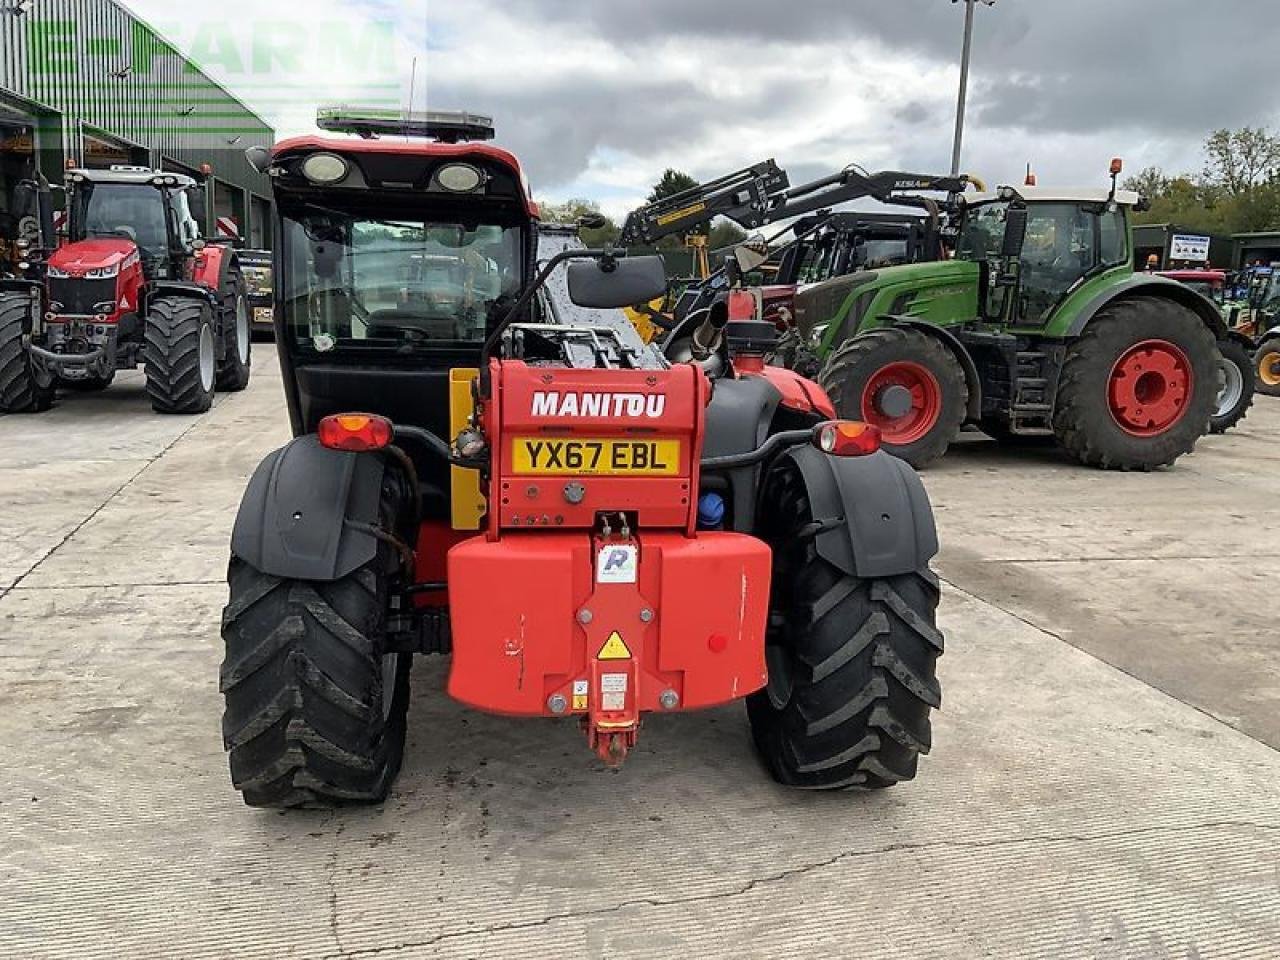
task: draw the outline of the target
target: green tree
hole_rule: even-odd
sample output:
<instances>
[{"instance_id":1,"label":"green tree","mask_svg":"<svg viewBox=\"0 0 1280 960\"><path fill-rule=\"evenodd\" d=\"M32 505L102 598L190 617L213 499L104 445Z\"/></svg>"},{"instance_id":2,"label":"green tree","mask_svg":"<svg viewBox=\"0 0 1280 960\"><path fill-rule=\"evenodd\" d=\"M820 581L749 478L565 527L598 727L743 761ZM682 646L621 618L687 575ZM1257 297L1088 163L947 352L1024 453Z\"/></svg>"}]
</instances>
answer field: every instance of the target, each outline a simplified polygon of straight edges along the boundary
<instances>
[{"instance_id":1,"label":"green tree","mask_svg":"<svg viewBox=\"0 0 1280 960\"><path fill-rule=\"evenodd\" d=\"M1216 130L1207 137L1204 146L1205 164L1199 176L1188 175L1172 176L1155 167L1149 167L1125 181L1125 188L1135 189L1151 200L1151 209L1135 217L1138 223L1172 223L1209 232L1226 234L1280 229L1280 139L1264 128L1245 127L1239 130Z\"/></svg>"},{"instance_id":2,"label":"green tree","mask_svg":"<svg viewBox=\"0 0 1280 960\"><path fill-rule=\"evenodd\" d=\"M1204 182L1220 188L1233 198L1245 195L1274 179L1280 172L1280 139L1264 128L1245 127L1236 131L1221 129L1210 134L1205 144L1207 160L1203 177Z\"/></svg>"},{"instance_id":3,"label":"green tree","mask_svg":"<svg viewBox=\"0 0 1280 960\"><path fill-rule=\"evenodd\" d=\"M738 244L747 238L747 233L734 222L720 217L711 227L708 244L709 249L713 251Z\"/></svg>"},{"instance_id":4,"label":"green tree","mask_svg":"<svg viewBox=\"0 0 1280 960\"><path fill-rule=\"evenodd\" d=\"M539 203L542 222L548 223L572 224L585 216L602 216L605 221L603 226L596 228L585 228L580 230L580 238L589 247L599 247L617 242L621 229L612 219L601 213L598 205L593 201L580 198L574 198L559 204Z\"/></svg>"},{"instance_id":5,"label":"green tree","mask_svg":"<svg viewBox=\"0 0 1280 960\"><path fill-rule=\"evenodd\" d=\"M669 167L654 185L648 197L648 203L655 203L681 192L698 186L699 182L687 173Z\"/></svg>"},{"instance_id":6,"label":"green tree","mask_svg":"<svg viewBox=\"0 0 1280 960\"><path fill-rule=\"evenodd\" d=\"M1160 168L1152 166L1144 169L1137 175L1128 177L1122 184L1123 189L1134 191L1154 202L1168 191L1171 180Z\"/></svg>"}]
</instances>

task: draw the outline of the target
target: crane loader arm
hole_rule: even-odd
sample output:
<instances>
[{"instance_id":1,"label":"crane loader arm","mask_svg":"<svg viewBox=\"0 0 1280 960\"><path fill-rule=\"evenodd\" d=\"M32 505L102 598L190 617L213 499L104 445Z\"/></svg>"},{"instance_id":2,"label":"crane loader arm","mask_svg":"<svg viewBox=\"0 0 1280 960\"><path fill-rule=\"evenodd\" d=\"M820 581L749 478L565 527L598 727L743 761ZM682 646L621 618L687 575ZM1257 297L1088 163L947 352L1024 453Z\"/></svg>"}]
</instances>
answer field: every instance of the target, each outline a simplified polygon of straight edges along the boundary
<instances>
[{"instance_id":1,"label":"crane loader arm","mask_svg":"<svg viewBox=\"0 0 1280 960\"><path fill-rule=\"evenodd\" d=\"M766 221L761 218L777 196L786 191L790 184L787 174L770 159L646 205L631 212L624 223L619 242L624 246L644 244L650 245L667 236L688 232L718 216L724 216L746 227L760 226Z\"/></svg>"}]
</instances>

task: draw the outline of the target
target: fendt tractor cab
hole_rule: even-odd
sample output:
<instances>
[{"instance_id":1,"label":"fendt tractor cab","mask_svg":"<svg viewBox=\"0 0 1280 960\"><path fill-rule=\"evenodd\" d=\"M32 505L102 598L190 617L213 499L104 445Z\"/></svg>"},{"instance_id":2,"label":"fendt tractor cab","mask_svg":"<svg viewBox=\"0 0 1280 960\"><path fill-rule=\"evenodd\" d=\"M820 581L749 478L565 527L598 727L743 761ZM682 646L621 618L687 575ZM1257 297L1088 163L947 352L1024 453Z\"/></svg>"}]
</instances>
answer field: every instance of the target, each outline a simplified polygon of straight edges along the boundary
<instances>
[{"instance_id":1,"label":"fendt tractor cab","mask_svg":"<svg viewBox=\"0 0 1280 960\"><path fill-rule=\"evenodd\" d=\"M774 778L802 788L883 787L911 778L930 743L930 713L941 701L934 665L943 643L934 621L939 586L927 567L937 547L931 511L919 480L906 464L877 450L875 430L835 419L822 390L787 371L763 366L756 324L729 325L724 302L687 317L665 352L643 342L617 308L660 296L667 284L661 259L580 247L575 231L542 228L517 158L484 142L494 134L484 117L431 113L393 120L329 109L321 120L336 135L303 137L251 152L252 162L270 175L277 201L275 323L293 441L268 456L252 477L236 519L223 628L224 737L234 783L251 806L322 806L384 798L402 760L412 657L451 653L446 691L464 705L509 717L574 719L604 762L621 763L648 715L706 708L745 698L756 745Z\"/></svg>"},{"instance_id":2,"label":"fendt tractor cab","mask_svg":"<svg viewBox=\"0 0 1280 960\"><path fill-rule=\"evenodd\" d=\"M44 230L38 244L28 247L20 278L0 281L0 412L38 412L51 406L58 386L96 390L110 385L116 371L143 365L152 408L161 413L197 413L209 409L215 390L236 391L246 387L250 374L249 314L236 255L228 246L205 242L191 208L192 195L199 189L195 180L182 174L116 165L107 170L71 170L67 172L68 235L64 244ZM50 208L48 184L28 185L42 211Z\"/></svg>"},{"instance_id":3,"label":"fendt tractor cab","mask_svg":"<svg viewBox=\"0 0 1280 960\"><path fill-rule=\"evenodd\" d=\"M960 198L955 259L864 271L810 287L796 296L796 324L807 349L791 361L797 369L815 369L840 413L878 425L888 448L918 467L939 458L967 423L1000 437L1051 436L1083 463L1105 468L1147 469L1172 463L1205 434L1222 390L1220 342L1236 339L1211 301L1173 280L1132 271L1129 215L1141 198L1114 186L1122 165L1113 162L1111 190L1014 187Z\"/></svg>"}]
</instances>

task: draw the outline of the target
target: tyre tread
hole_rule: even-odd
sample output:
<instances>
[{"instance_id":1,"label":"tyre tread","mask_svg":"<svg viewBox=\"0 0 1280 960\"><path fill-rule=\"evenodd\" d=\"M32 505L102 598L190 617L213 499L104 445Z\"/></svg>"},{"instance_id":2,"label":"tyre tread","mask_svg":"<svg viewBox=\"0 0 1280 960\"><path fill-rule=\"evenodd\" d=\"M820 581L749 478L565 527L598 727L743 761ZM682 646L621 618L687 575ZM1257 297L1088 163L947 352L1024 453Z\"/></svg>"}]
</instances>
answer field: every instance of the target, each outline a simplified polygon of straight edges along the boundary
<instances>
[{"instance_id":1,"label":"tyre tread","mask_svg":"<svg viewBox=\"0 0 1280 960\"><path fill-rule=\"evenodd\" d=\"M55 386L41 387L33 376L28 353L23 342L25 321L30 308L30 300L26 296L12 293L0 293L0 413L30 413L45 411L52 405L55 395Z\"/></svg>"},{"instance_id":2,"label":"tyre tread","mask_svg":"<svg viewBox=\"0 0 1280 960\"><path fill-rule=\"evenodd\" d=\"M270 576L233 557L229 573L231 597L224 611L222 632L227 649L219 680L226 699L222 733L230 758L233 783L250 805L276 807L322 807L383 800L399 768L403 748L408 696L408 659L404 657L392 690L383 689L381 633L385 602L375 567L386 560L381 556L343 580L328 584L284 580ZM392 697L385 721L383 700Z\"/></svg>"},{"instance_id":3,"label":"tyre tread","mask_svg":"<svg viewBox=\"0 0 1280 960\"><path fill-rule=\"evenodd\" d=\"M212 322L207 305L191 297L161 297L152 301L147 315L143 353L147 391L156 412L168 414L193 414L207 411L212 404L213 390L205 391L201 382L200 371L199 343L203 326Z\"/></svg>"},{"instance_id":4,"label":"tyre tread","mask_svg":"<svg viewBox=\"0 0 1280 960\"><path fill-rule=\"evenodd\" d=\"M812 520L803 480L793 466L785 466L768 481L765 496L774 518L765 538L775 545L775 624L782 624L794 656L795 681L789 701L780 708L773 705L766 690L747 699L757 749L778 782L807 789L882 788L915 776L917 759L931 748L930 712L942 704L935 666L944 642L934 623L939 594L937 577L926 569L886 579L864 580L849 576L819 556L808 544L797 542L792 534Z\"/></svg>"}]
</instances>

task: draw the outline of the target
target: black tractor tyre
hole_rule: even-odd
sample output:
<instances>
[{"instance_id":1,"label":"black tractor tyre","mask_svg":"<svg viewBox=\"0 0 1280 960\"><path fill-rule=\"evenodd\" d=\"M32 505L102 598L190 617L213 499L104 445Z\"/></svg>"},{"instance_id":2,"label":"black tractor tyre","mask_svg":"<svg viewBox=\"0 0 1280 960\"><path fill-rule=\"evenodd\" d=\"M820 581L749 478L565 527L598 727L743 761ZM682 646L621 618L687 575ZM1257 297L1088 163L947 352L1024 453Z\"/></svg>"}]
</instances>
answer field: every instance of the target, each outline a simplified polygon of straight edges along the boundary
<instances>
[{"instance_id":1,"label":"black tractor tyre","mask_svg":"<svg viewBox=\"0 0 1280 960\"><path fill-rule=\"evenodd\" d=\"M56 389L53 377L41 375L33 366L24 340L27 333L27 321L33 300L23 293L0 292L0 412L8 414L41 412L50 408L55 398Z\"/></svg>"},{"instance_id":2,"label":"black tractor tyre","mask_svg":"<svg viewBox=\"0 0 1280 960\"><path fill-rule=\"evenodd\" d=\"M216 389L221 392L238 392L244 390L250 382L252 333L251 313L241 272L234 265L227 272L221 297L221 349L216 380Z\"/></svg>"},{"instance_id":3,"label":"black tractor tyre","mask_svg":"<svg viewBox=\"0 0 1280 960\"><path fill-rule=\"evenodd\" d=\"M1273 336L1264 340L1254 354L1254 365L1256 385L1256 391L1266 396L1280 396L1280 336Z\"/></svg>"},{"instance_id":4,"label":"black tractor tyre","mask_svg":"<svg viewBox=\"0 0 1280 960\"><path fill-rule=\"evenodd\" d=\"M299 581L272 577L233 557L229 568L230 600L223 613L222 630L226 653L219 680L225 700L223 735L233 783L249 806L285 808L322 808L383 801L400 768L404 750L411 654L384 652L384 632L388 602L388 576L395 562L385 545L373 561L334 583Z\"/></svg>"},{"instance_id":5,"label":"black tractor tyre","mask_svg":"<svg viewBox=\"0 0 1280 960\"><path fill-rule=\"evenodd\" d=\"M1183 455L1190 453L1207 430L1219 389L1219 367L1217 341L1202 319L1192 310L1164 297L1138 296L1111 303L1098 312L1067 351L1059 383L1053 421L1057 441L1082 464L1107 469L1148 471L1157 467L1170 465ZM1109 395L1113 370L1126 354L1145 341L1164 341L1177 347L1186 357L1192 376L1191 391L1178 418L1161 432L1145 437L1123 430L1111 409Z\"/></svg>"},{"instance_id":6,"label":"black tractor tyre","mask_svg":"<svg viewBox=\"0 0 1280 960\"><path fill-rule=\"evenodd\" d=\"M1217 343L1222 360L1222 384L1216 399L1214 412L1210 420L1210 433L1223 434L1245 418L1253 402L1256 378L1253 358L1243 344L1233 339Z\"/></svg>"},{"instance_id":7,"label":"black tractor tyre","mask_svg":"<svg viewBox=\"0 0 1280 960\"><path fill-rule=\"evenodd\" d=\"M911 365L928 371L937 383L936 416L923 434L904 443L893 443L891 432L885 432L883 449L920 469L940 458L958 437L967 414L968 386L963 369L953 352L937 338L915 329L889 328L870 331L845 340L828 359L818 378L842 418L877 422L873 412L864 408L863 397L873 378L891 366Z\"/></svg>"},{"instance_id":8,"label":"black tractor tyre","mask_svg":"<svg viewBox=\"0 0 1280 960\"><path fill-rule=\"evenodd\" d=\"M147 391L156 412L166 414L193 414L205 412L211 407L215 391L217 354L213 315L208 303L190 297L161 297L152 301L146 319L144 358Z\"/></svg>"},{"instance_id":9,"label":"black tractor tyre","mask_svg":"<svg viewBox=\"0 0 1280 960\"><path fill-rule=\"evenodd\" d=\"M849 575L817 555L808 495L798 469L790 462L770 475L763 502L769 505L764 536L774 550L773 588L767 645L769 687L748 697L747 709L756 748L773 777L782 784L806 789L884 788L916 776L918 757L931 749L930 712L942 704L935 664L944 647L935 619L939 596L938 580L927 568L895 577L870 580Z\"/></svg>"}]
</instances>

